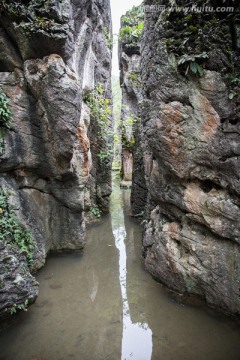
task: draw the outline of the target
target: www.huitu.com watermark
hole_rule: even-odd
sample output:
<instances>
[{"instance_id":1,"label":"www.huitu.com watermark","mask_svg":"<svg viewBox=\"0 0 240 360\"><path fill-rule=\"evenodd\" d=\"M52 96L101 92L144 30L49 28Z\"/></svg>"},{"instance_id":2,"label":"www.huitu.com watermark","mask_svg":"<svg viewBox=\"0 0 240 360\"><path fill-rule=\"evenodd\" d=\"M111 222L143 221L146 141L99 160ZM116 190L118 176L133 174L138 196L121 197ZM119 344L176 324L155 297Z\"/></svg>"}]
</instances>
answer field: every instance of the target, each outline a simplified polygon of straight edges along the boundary
<instances>
[{"instance_id":1,"label":"www.huitu.com watermark","mask_svg":"<svg viewBox=\"0 0 240 360\"><path fill-rule=\"evenodd\" d=\"M144 5L146 6L142 6L142 10L147 13L162 12L166 11L179 13L181 12L185 14L192 13L230 13L234 12L234 7L228 6L215 7L211 6L204 6L200 7L196 5L193 5L189 7L181 6L174 6L170 7L165 5Z\"/></svg>"}]
</instances>

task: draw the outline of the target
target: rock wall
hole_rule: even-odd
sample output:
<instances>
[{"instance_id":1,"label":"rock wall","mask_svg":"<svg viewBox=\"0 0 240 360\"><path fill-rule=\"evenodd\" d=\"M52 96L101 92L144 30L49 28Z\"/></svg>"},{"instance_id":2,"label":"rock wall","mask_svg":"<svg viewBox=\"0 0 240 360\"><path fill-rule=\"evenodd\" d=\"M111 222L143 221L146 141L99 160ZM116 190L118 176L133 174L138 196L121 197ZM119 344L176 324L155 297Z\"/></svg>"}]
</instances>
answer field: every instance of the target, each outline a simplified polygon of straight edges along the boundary
<instances>
[{"instance_id":1,"label":"rock wall","mask_svg":"<svg viewBox=\"0 0 240 360\"><path fill-rule=\"evenodd\" d=\"M39 269L44 263L49 250L80 249L85 245L85 213L98 202L104 211L108 211L108 198L111 192L111 159L107 159L104 165L99 166L98 157L98 143L105 145L107 141L96 129L96 125L88 107L83 101L84 94L94 89L95 84L100 83L104 89L104 96L111 100L111 50L107 45L106 32L111 33L111 22L110 5L108 0L88 1L72 0L52 1L33 0L25 1L3 2L0 7L0 81L4 91L10 99L10 106L13 117L12 125L4 138L4 150L0 157L0 185L4 192L9 194L9 202L21 224L29 231L36 245L33 256L32 271ZM2 281L6 274L1 270L0 277L0 313L10 308L12 304L21 304L30 297L31 292L35 294L32 298L36 297L35 284L27 270L23 276L22 289L25 295L11 296L8 283ZM11 280L17 275L15 266L4 269ZM21 252L14 250L15 263L24 262ZM12 258L10 247L3 244L6 255ZM26 288L24 281L32 285ZM3 303L7 295L8 301Z\"/></svg>"},{"instance_id":2,"label":"rock wall","mask_svg":"<svg viewBox=\"0 0 240 360\"><path fill-rule=\"evenodd\" d=\"M138 215L143 213L146 200L146 193L147 193L144 175L143 160L143 154L141 137L140 108L141 101L143 100L143 85L140 76L140 45L144 15L140 6L135 6L125 14L121 20L119 47L120 83L122 91L122 107L121 111L122 131L122 177L123 181L132 181L132 185L131 206L133 215ZM126 36L126 30L129 26L132 30Z\"/></svg>"},{"instance_id":3,"label":"rock wall","mask_svg":"<svg viewBox=\"0 0 240 360\"><path fill-rule=\"evenodd\" d=\"M141 74L144 87L144 97L142 116L145 175L148 191L148 203L149 220L145 230L143 244L143 252L146 268L158 280L177 292L200 296L209 304L235 314L240 313L240 230L239 226L240 204L239 172L240 166L240 42L239 34L240 24L239 5L235 4L234 11L218 13L202 12L177 12L171 7L172 1L162 1L166 8L164 12L158 6L158 1L149 1L145 2L145 27L142 45ZM219 4L213 1L198 1L198 6L234 6L231 1ZM189 7L188 1L177 1L175 5Z\"/></svg>"}]
</instances>

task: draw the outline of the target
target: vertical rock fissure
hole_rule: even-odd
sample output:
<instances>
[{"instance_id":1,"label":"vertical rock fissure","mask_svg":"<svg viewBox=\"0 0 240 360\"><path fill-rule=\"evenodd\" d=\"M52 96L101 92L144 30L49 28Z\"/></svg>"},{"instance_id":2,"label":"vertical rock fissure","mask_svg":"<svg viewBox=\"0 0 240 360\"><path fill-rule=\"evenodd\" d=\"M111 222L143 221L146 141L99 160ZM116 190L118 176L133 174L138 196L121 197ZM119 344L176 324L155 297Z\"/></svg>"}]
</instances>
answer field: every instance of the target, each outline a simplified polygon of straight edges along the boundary
<instances>
[{"instance_id":1,"label":"vertical rock fissure","mask_svg":"<svg viewBox=\"0 0 240 360\"><path fill-rule=\"evenodd\" d=\"M122 160L121 173L124 186L127 181L132 181L132 193L131 197L132 213L134 215L142 216L144 212L146 200L147 192L144 175L143 162L143 143L141 140L142 127L140 117L140 105L143 99L143 85L140 74L140 44L144 21L144 14L142 6L135 6L125 14L121 19L121 27L119 36L120 81L122 92L122 104L121 113L122 135Z\"/></svg>"}]
</instances>

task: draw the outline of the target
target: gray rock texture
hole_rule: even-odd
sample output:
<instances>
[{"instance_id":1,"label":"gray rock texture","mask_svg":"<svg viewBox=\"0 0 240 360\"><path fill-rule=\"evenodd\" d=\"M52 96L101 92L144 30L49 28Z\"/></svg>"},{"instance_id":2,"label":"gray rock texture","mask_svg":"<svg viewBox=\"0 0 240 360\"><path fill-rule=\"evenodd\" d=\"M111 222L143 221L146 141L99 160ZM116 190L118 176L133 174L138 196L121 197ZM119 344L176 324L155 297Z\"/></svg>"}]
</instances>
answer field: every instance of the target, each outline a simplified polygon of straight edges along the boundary
<instances>
[{"instance_id":1,"label":"gray rock texture","mask_svg":"<svg viewBox=\"0 0 240 360\"><path fill-rule=\"evenodd\" d=\"M230 313L240 314L240 237L239 226L240 204L239 170L240 162L240 117L239 113L240 95L239 86L240 52L238 35L239 21L239 5L235 5L235 12L228 17L222 15L196 14L180 14L170 10L171 6L170 1L165 1L166 8L165 12L157 10L157 1L146 1L145 28L142 44L141 73L144 90L144 99L142 109L143 138L145 175L148 191L147 207L149 215L149 221L146 227L143 242L143 251L146 267L155 278L172 289L182 293L200 296L209 304ZM178 65L179 60L190 54L193 58ZM187 6L187 1L178 1L176 5ZM200 73L195 71L198 64ZM202 0L199 5L207 5ZM210 5L216 6L213 0ZM151 10L150 5L156 5Z\"/></svg>"},{"instance_id":2,"label":"gray rock texture","mask_svg":"<svg viewBox=\"0 0 240 360\"><path fill-rule=\"evenodd\" d=\"M108 0L86 1L74 0L50 1L24 2L18 10L15 0L10 7L5 0L0 8L0 82L9 99L13 118L12 124L4 139L4 150L0 157L0 187L10 194L9 200L21 224L29 231L36 245L32 267L32 271L37 271L44 263L49 250L82 249L85 243L85 213L98 204L103 211L108 211L108 199L111 192L111 158L106 159L105 164L100 164L98 156L100 143L103 148L109 139L98 133L96 121L91 117L90 110L83 100L85 94L94 89L95 84L100 83L104 89L104 96L111 101L111 50L107 44L106 31L111 35L111 22L110 5ZM23 281L18 295L22 303L25 284L26 284L26 298L35 298L37 292L35 284L28 272ZM14 278L12 272L25 261L14 252L16 266L6 268L10 280ZM0 300L0 314L5 305L4 300L10 285L6 285L1 291ZM8 299L8 307L18 302L17 295ZM7 256L9 246L3 249Z\"/></svg>"},{"instance_id":3,"label":"gray rock texture","mask_svg":"<svg viewBox=\"0 0 240 360\"><path fill-rule=\"evenodd\" d=\"M1 240L0 243L0 300L1 298L0 307L0 311L1 317L8 314L11 310L13 313L15 308L16 310L20 306L26 307L35 301L38 293L38 284L32 275L30 274L29 269L26 263L26 258L18 249L6 244Z\"/></svg>"},{"instance_id":4,"label":"gray rock texture","mask_svg":"<svg viewBox=\"0 0 240 360\"><path fill-rule=\"evenodd\" d=\"M133 215L143 214L144 207L145 207L147 191L145 181L143 163L143 142L141 139L142 129L140 119L140 105L143 99L143 86L140 75L140 44L141 36L136 37L132 36L128 37L121 36L121 31L124 31L126 23L130 23L133 29L143 22L143 15L141 7L134 7L122 17L120 34L119 49L120 81L122 92L122 107L121 111L122 131L122 166L121 170L123 182L132 181L131 206Z\"/></svg>"}]
</instances>

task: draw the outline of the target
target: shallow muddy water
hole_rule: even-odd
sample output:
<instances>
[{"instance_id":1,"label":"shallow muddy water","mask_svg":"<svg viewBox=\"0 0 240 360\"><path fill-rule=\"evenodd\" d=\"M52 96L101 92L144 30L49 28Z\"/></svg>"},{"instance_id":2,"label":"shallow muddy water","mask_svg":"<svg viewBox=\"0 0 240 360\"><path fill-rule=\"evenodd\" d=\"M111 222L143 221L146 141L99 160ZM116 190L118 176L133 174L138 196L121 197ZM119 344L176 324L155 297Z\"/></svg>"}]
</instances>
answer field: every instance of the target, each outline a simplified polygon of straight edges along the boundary
<instances>
[{"instance_id":1,"label":"shallow muddy water","mask_svg":"<svg viewBox=\"0 0 240 360\"><path fill-rule=\"evenodd\" d=\"M40 293L37 302L25 313L20 313L9 322L0 324L0 360L13 360L151 360L240 360L240 326L230 319L216 313L202 305L188 305L178 302L175 297L159 284L154 281L145 271L141 261L141 227L129 215L129 190L121 190L115 182L111 202L111 214L100 223L91 227L88 231L88 243L83 253L60 254L50 256L44 269L40 271L37 277L40 284Z\"/></svg>"}]
</instances>

